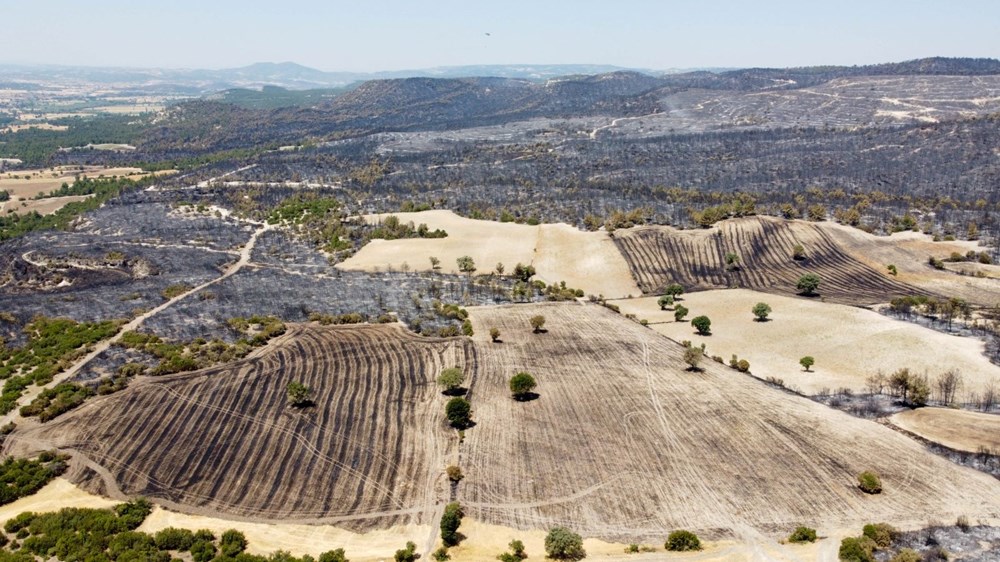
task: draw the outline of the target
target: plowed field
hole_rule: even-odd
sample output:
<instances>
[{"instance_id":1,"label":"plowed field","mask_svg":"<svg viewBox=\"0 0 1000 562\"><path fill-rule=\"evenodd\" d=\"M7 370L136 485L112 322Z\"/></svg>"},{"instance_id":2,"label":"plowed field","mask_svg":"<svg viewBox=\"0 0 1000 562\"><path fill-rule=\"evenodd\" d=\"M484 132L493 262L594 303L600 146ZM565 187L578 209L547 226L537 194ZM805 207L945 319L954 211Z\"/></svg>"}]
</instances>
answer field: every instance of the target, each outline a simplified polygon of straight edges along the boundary
<instances>
[{"instance_id":1,"label":"plowed field","mask_svg":"<svg viewBox=\"0 0 1000 562\"><path fill-rule=\"evenodd\" d=\"M766 217L750 217L743 219L725 221L709 230L681 231L668 227L646 227L616 231L614 237L642 291L647 294L660 292L667 284L678 282L689 290L740 287L780 294L797 294L796 281L805 273L816 273L823 279L818 292L825 300L854 304L871 304L889 301L892 297L926 292L895 280L886 273L853 257L822 226L802 221L787 221ZM725 257L730 251L740 258L740 269L727 271ZM796 244L803 245L807 259L795 261L792 256Z\"/></svg>"},{"instance_id":2,"label":"plowed field","mask_svg":"<svg viewBox=\"0 0 1000 562\"><path fill-rule=\"evenodd\" d=\"M460 460L466 475L458 496L472 517L489 523L525 529L565 524L588 536L628 542L661 540L667 530L686 527L709 536L733 536L750 541L758 533L785 535L799 523L817 527L822 533L884 519L898 525L925 523L930 517L947 520L966 512L970 518L1000 515L1000 482L984 474L963 468L924 451L918 443L889 429L771 388L759 381L707 360L703 372L686 371L680 346L602 307L574 303L473 309L481 365L470 392L477 426L467 433ZM527 402L512 401L507 388L508 377L524 369L538 377L538 399ZM886 493L870 497L856 489L856 474L869 468L881 473ZM535 314L544 314L548 333L532 334L528 319ZM485 334L491 325L500 328L503 343L491 344Z\"/></svg>"},{"instance_id":3,"label":"plowed field","mask_svg":"<svg viewBox=\"0 0 1000 562\"><path fill-rule=\"evenodd\" d=\"M29 431L15 439L15 447L60 447L92 462L89 471L76 471L85 488L115 495L143 494L163 504L206 515L225 515L256 519L309 522L328 521L352 529L426 522L442 489L446 489L442 475L449 438L442 417L444 400L433 381L440 369L460 364L474 369L476 362L469 340L418 338L396 326L362 326L327 328L295 326L287 338L263 354L229 366L180 375L135 381L126 391L93 401L53 422ZM315 406L298 411L286 405L286 384L294 379L314 389ZM87 472L101 476L85 478Z\"/></svg>"}]
</instances>

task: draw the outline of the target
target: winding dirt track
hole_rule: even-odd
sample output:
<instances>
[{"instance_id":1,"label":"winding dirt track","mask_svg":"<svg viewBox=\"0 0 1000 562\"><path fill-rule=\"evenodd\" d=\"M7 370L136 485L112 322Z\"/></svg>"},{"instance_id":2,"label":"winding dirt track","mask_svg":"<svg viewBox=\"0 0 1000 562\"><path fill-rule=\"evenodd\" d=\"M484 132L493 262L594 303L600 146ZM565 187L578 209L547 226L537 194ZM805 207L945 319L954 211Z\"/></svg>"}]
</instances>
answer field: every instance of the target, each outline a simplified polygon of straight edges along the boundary
<instances>
[{"instance_id":1,"label":"winding dirt track","mask_svg":"<svg viewBox=\"0 0 1000 562\"><path fill-rule=\"evenodd\" d=\"M794 295L798 278L806 273L816 273L823 279L818 293L826 300L850 304L872 304L886 302L896 296L928 293L899 281L848 254L828 232L816 224L757 216L725 221L710 230L681 231L668 227L643 227L615 232L614 238L640 287L647 294L661 292L666 285L676 282L691 290L739 287L779 294ZM733 271L726 271L725 256L731 252L740 257L741 268ZM798 243L804 247L807 259L799 261L792 258L794 248Z\"/></svg>"}]
</instances>

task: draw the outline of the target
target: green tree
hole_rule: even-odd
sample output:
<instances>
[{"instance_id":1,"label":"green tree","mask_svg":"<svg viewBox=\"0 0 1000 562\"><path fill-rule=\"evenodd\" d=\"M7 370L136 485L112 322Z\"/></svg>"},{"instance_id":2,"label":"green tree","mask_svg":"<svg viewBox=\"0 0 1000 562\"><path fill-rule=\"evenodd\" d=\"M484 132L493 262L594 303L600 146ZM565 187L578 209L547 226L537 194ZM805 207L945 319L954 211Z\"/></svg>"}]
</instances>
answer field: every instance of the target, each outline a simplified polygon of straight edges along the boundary
<instances>
[{"instance_id":1,"label":"green tree","mask_svg":"<svg viewBox=\"0 0 1000 562\"><path fill-rule=\"evenodd\" d=\"M436 257L432 256L429 259L431 265L433 270L439 269L440 265L440 259Z\"/></svg>"},{"instance_id":2,"label":"green tree","mask_svg":"<svg viewBox=\"0 0 1000 562\"><path fill-rule=\"evenodd\" d=\"M711 335L711 320L707 316L701 315L703 316L698 316L692 319L691 325L696 328L698 334L703 335Z\"/></svg>"},{"instance_id":3,"label":"green tree","mask_svg":"<svg viewBox=\"0 0 1000 562\"><path fill-rule=\"evenodd\" d=\"M657 301L659 306L661 310L665 310L674 304L674 296L670 295L662 295Z\"/></svg>"},{"instance_id":4,"label":"green tree","mask_svg":"<svg viewBox=\"0 0 1000 562\"><path fill-rule=\"evenodd\" d=\"M465 379L465 374L463 370L456 367L443 369L437 379L437 383L444 388L446 393L454 392L461 387Z\"/></svg>"},{"instance_id":5,"label":"green tree","mask_svg":"<svg viewBox=\"0 0 1000 562\"><path fill-rule=\"evenodd\" d=\"M446 505L446 506L440 522L440 529L442 541L444 545L450 547L459 544L459 535L457 531L461 524L464 513L461 506L458 502L452 502Z\"/></svg>"},{"instance_id":6,"label":"green tree","mask_svg":"<svg viewBox=\"0 0 1000 562\"><path fill-rule=\"evenodd\" d=\"M408 541L404 549L397 550L394 555L394 562L415 562L419 556L416 551L417 545L411 541Z\"/></svg>"},{"instance_id":7,"label":"green tree","mask_svg":"<svg viewBox=\"0 0 1000 562\"><path fill-rule=\"evenodd\" d=\"M464 429L470 426L471 422L471 404L466 399L459 397L453 397L446 405L446 416L450 424L457 429Z\"/></svg>"},{"instance_id":8,"label":"green tree","mask_svg":"<svg viewBox=\"0 0 1000 562\"><path fill-rule=\"evenodd\" d=\"M866 524L863 528L863 536L869 538L880 548L887 548L891 546L893 542L898 536L899 532L896 528L886 523L876 523L874 524Z\"/></svg>"},{"instance_id":9,"label":"green tree","mask_svg":"<svg viewBox=\"0 0 1000 562\"><path fill-rule=\"evenodd\" d=\"M872 544L870 540L864 538L852 537L847 537L842 540L839 550L839 560L846 562L873 562L872 549Z\"/></svg>"},{"instance_id":10,"label":"green tree","mask_svg":"<svg viewBox=\"0 0 1000 562\"><path fill-rule=\"evenodd\" d=\"M509 382L509 387L515 399L522 400L529 396L537 385L535 378L530 374L526 372L519 372L512 377Z\"/></svg>"},{"instance_id":11,"label":"green tree","mask_svg":"<svg viewBox=\"0 0 1000 562\"><path fill-rule=\"evenodd\" d=\"M476 269L475 263L472 257L466 255L461 257L457 258L456 262L460 272L467 273L473 273Z\"/></svg>"},{"instance_id":12,"label":"green tree","mask_svg":"<svg viewBox=\"0 0 1000 562\"><path fill-rule=\"evenodd\" d=\"M517 279L526 283L536 274L536 270L534 266L530 265L524 265L520 263L517 263L514 270L513 276Z\"/></svg>"},{"instance_id":13,"label":"green tree","mask_svg":"<svg viewBox=\"0 0 1000 562\"><path fill-rule=\"evenodd\" d=\"M814 529L803 526L798 526L795 530L788 538L788 542L794 543L815 542L817 538L816 530Z\"/></svg>"},{"instance_id":14,"label":"green tree","mask_svg":"<svg viewBox=\"0 0 1000 562\"><path fill-rule=\"evenodd\" d=\"M766 321L769 315L772 311L771 307L767 304L763 302L758 302L753 306L752 311L753 314L756 318L756 320L761 322Z\"/></svg>"},{"instance_id":15,"label":"green tree","mask_svg":"<svg viewBox=\"0 0 1000 562\"><path fill-rule=\"evenodd\" d=\"M474 336L474 330L470 319L465 319L463 322L461 327L463 335L470 337Z\"/></svg>"},{"instance_id":16,"label":"green tree","mask_svg":"<svg viewBox=\"0 0 1000 562\"><path fill-rule=\"evenodd\" d=\"M346 556L344 548L339 548L334 550L321 553L317 562L349 562Z\"/></svg>"},{"instance_id":17,"label":"green tree","mask_svg":"<svg viewBox=\"0 0 1000 562\"><path fill-rule=\"evenodd\" d=\"M496 327L492 327L491 326L489 334L490 333L491 340L492 342L496 342L500 341L500 337L501 333L499 329Z\"/></svg>"},{"instance_id":18,"label":"green tree","mask_svg":"<svg viewBox=\"0 0 1000 562\"><path fill-rule=\"evenodd\" d=\"M675 300L682 294L684 293L684 287L677 283L672 283L666 287L664 291L666 295L669 295L675 298Z\"/></svg>"},{"instance_id":19,"label":"green tree","mask_svg":"<svg viewBox=\"0 0 1000 562\"><path fill-rule=\"evenodd\" d=\"M573 561L580 560L586 557L586 553L583 547L582 537L578 534L571 531L563 527L555 527L549 531L545 539L544 544L547 556L555 560L569 560Z\"/></svg>"},{"instance_id":20,"label":"green tree","mask_svg":"<svg viewBox=\"0 0 1000 562\"><path fill-rule=\"evenodd\" d=\"M817 275L812 273L808 273L801 276L798 281L796 287L800 294L810 296L814 295L820 284L822 279Z\"/></svg>"},{"instance_id":21,"label":"green tree","mask_svg":"<svg viewBox=\"0 0 1000 562\"><path fill-rule=\"evenodd\" d=\"M296 381L290 381L286 387L286 391L287 401L294 407L304 407L310 405L312 402L311 398L312 394L312 390L308 387L300 382Z\"/></svg>"},{"instance_id":22,"label":"green tree","mask_svg":"<svg viewBox=\"0 0 1000 562\"><path fill-rule=\"evenodd\" d=\"M677 304L674 310L675 321L679 322L683 321L685 316L688 314L689 310L682 305Z\"/></svg>"},{"instance_id":23,"label":"green tree","mask_svg":"<svg viewBox=\"0 0 1000 562\"><path fill-rule=\"evenodd\" d=\"M799 362L806 372L810 371L810 369L815 363L815 359L811 356L805 356L799 359L801 360Z\"/></svg>"},{"instance_id":24,"label":"green tree","mask_svg":"<svg viewBox=\"0 0 1000 562\"><path fill-rule=\"evenodd\" d=\"M221 554L225 557L234 557L243 552L247 546L247 540L244 534L236 530L228 530L220 536L220 542Z\"/></svg>"},{"instance_id":25,"label":"green tree","mask_svg":"<svg viewBox=\"0 0 1000 562\"><path fill-rule=\"evenodd\" d=\"M669 551L694 551L701 550L701 544L699 538L692 532L684 530L676 530L669 535L664 548Z\"/></svg>"},{"instance_id":26,"label":"green tree","mask_svg":"<svg viewBox=\"0 0 1000 562\"><path fill-rule=\"evenodd\" d=\"M533 333L539 333L543 331L544 325L546 320L543 315L536 315L531 317L529 321L533 329Z\"/></svg>"}]
</instances>

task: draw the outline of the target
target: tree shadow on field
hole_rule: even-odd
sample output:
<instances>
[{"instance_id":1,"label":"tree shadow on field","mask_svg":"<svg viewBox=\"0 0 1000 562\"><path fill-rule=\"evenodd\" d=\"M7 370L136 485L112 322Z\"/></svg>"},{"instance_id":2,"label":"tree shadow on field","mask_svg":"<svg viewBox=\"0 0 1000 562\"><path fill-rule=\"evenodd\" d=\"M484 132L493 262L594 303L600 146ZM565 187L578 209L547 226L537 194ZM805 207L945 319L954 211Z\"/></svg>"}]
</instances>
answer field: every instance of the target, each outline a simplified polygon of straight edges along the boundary
<instances>
[{"instance_id":1,"label":"tree shadow on field","mask_svg":"<svg viewBox=\"0 0 1000 562\"><path fill-rule=\"evenodd\" d=\"M545 328L536 328L538 329L533 329L533 333L536 334L544 334L548 333L549 330Z\"/></svg>"},{"instance_id":2,"label":"tree shadow on field","mask_svg":"<svg viewBox=\"0 0 1000 562\"><path fill-rule=\"evenodd\" d=\"M453 397L458 397L466 395L468 393L468 389L464 387L459 387L452 389L447 389L441 392L443 395Z\"/></svg>"},{"instance_id":3,"label":"tree shadow on field","mask_svg":"<svg viewBox=\"0 0 1000 562\"><path fill-rule=\"evenodd\" d=\"M762 323L766 323L772 321L772 319L770 318L756 318L755 316L754 321L755 322Z\"/></svg>"},{"instance_id":4,"label":"tree shadow on field","mask_svg":"<svg viewBox=\"0 0 1000 562\"><path fill-rule=\"evenodd\" d=\"M803 292L799 292L795 295L802 297L812 299L816 299L821 297L821 295L817 292L807 293Z\"/></svg>"},{"instance_id":5,"label":"tree shadow on field","mask_svg":"<svg viewBox=\"0 0 1000 562\"><path fill-rule=\"evenodd\" d=\"M533 392L522 393L514 394L513 397L514 400L520 402L527 402L536 400L541 396L537 393Z\"/></svg>"}]
</instances>

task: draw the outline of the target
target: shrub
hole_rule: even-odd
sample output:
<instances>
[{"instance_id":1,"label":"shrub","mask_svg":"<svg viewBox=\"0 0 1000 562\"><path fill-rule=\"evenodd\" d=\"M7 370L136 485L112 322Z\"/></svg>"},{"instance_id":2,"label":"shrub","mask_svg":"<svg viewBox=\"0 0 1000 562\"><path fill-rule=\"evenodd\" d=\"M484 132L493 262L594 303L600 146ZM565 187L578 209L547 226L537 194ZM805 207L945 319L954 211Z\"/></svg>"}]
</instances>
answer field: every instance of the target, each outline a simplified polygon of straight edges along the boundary
<instances>
[{"instance_id":1,"label":"shrub","mask_svg":"<svg viewBox=\"0 0 1000 562\"><path fill-rule=\"evenodd\" d=\"M459 397L455 397L448 401L446 405L446 416L451 426L457 429L466 429L471 423L471 404L463 398Z\"/></svg>"},{"instance_id":2,"label":"shrub","mask_svg":"<svg viewBox=\"0 0 1000 562\"><path fill-rule=\"evenodd\" d=\"M968 517L964 515L962 515L957 518L956 522L956 526L964 532L968 532L970 528L970 523Z\"/></svg>"},{"instance_id":3,"label":"shrub","mask_svg":"<svg viewBox=\"0 0 1000 562\"><path fill-rule=\"evenodd\" d=\"M806 253L804 247L800 244L796 244L793 248L792 259L798 261L806 259Z\"/></svg>"},{"instance_id":4,"label":"shrub","mask_svg":"<svg viewBox=\"0 0 1000 562\"><path fill-rule=\"evenodd\" d=\"M668 285L665 289L665 294L674 297L675 300L680 295L684 293L684 289L682 285L675 283Z\"/></svg>"},{"instance_id":5,"label":"shrub","mask_svg":"<svg viewBox=\"0 0 1000 562\"><path fill-rule=\"evenodd\" d=\"M840 560L846 562L873 562L871 541L863 538L853 537L843 538L838 552Z\"/></svg>"},{"instance_id":6,"label":"shrub","mask_svg":"<svg viewBox=\"0 0 1000 562\"><path fill-rule=\"evenodd\" d=\"M921 562L923 559L917 551L909 548L904 548L893 557L890 560L890 562Z\"/></svg>"},{"instance_id":7,"label":"shrub","mask_svg":"<svg viewBox=\"0 0 1000 562\"><path fill-rule=\"evenodd\" d=\"M683 355L683 359L689 366L689 370L696 371L698 370L698 366L704 356L704 346L700 347L695 347L689 342L685 342L685 349Z\"/></svg>"},{"instance_id":8,"label":"shrub","mask_svg":"<svg viewBox=\"0 0 1000 562\"><path fill-rule=\"evenodd\" d=\"M394 555L394 562L414 562L418 556L416 552L417 547L416 544L411 541L406 543L406 545L404 549L397 550Z\"/></svg>"},{"instance_id":9,"label":"shrub","mask_svg":"<svg viewBox=\"0 0 1000 562\"><path fill-rule=\"evenodd\" d=\"M465 477L460 467L455 465L447 466L446 472L450 481L456 483L460 481Z\"/></svg>"},{"instance_id":10,"label":"shrub","mask_svg":"<svg viewBox=\"0 0 1000 562\"><path fill-rule=\"evenodd\" d=\"M215 558L217 550L215 545L211 542L203 540L199 540L193 544L190 550L193 562L208 562Z\"/></svg>"},{"instance_id":11,"label":"shrub","mask_svg":"<svg viewBox=\"0 0 1000 562\"><path fill-rule=\"evenodd\" d=\"M858 477L859 488L863 491L870 494L878 494L882 492L882 484L879 475L872 471L863 471Z\"/></svg>"},{"instance_id":12,"label":"shrub","mask_svg":"<svg viewBox=\"0 0 1000 562\"><path fill-rule=\"evenodd\" d=\"M458 544L459 540L459 536L457 531L461 524L461 521L464 514L461 505L457 502L450 502L445 508L440 523L441 538L445 546L454 546Z\"/></svg>"},{"instance_id":13,"label":"shrub","mask_svg":"<svg viewBox=\"0 0 1000 562\"><path fill-rule=\"evenodd\" d=\"M669 535L664 548L669 551L692 551L701 550L701 544L699 538L692 532L684 530L676 530Z\"/></svg>"},{"instance_id":14,"label":"shrub","mask_svg":"<svg viewBox=\"0 0 1000 562\"><path fill-rule=\"evenodd\" d=\"M225 531L221 536L220 541L221 552L224 557L234 557L244 551L247 546L247 540L244 534L233 529Z\"/></svg>"},{"instance_id":15,"label":"shrub","mask_svg":"<svg viewBox=\"0 0 1000 562\"><path fill-rule=\"evenodd\" d=\"M462 329L462 335L470 337L474 335L474 330L472 324L470 320L467 319L463 321L461 329Z\"/></svg>"},{"instance_id":16,"label":"shrub","mask_svg":"<svg viewBox=\"0 0 1000 562\"><path fill-rule=\"evenodd\" d=\"M526 372L519 372L512 377L509 382L509 387L515 399L524 399L532 392L537 385L535 378L530 374Z\"/></svg>"},{"instance_id":17,"label":"shrub","mask_svg":"<svg viewBox=\"0 0 1000 562\"><path fill-rule=\"evenodd\" d=\"M489 333L490 333L491 341L496 342L500 341L500 336L501 334L499 329L495 327L491 327Z\"/></svg>"},{"instance_id":18,"label":"shrub","mask_svg":"<svg viewBox=\"0 0 1000 562\"><path fill-rule=\"evenodd\" d=\"M440 562L445 562L451 559L451 556L449 555L447 547L443 546L433 552L431 556L435 561Z\"/></svg>"},{"instance_id":19,"label":"shrub","mask_svg":"<svg viewBox=\"0 0 1000 562\"><path fill-rule=\"evenodd\" d=\"M788 542L794 543L815 542L817 538L815 529L810 528L803 526L798 526L795 530L788 538Z\"/></svg>"},{"instance_id":20,"label":"shrub","mask_svg":"<svg viewBox=\"0 0 1000 562\"><path fill-rule=\"evenodd\" d=\"M339 548L331 551L327 551L323 553L319 556L318 562L349 562L346 557L345 552L343 548Z\"/></svg>"},{"instance_id":21,"label":"shrub","mask_svg":"<svg viewBox=\"0 0 1000 562\"><path fill-rule=\"evenodd\" d=\"M661 310L665 310L674 304L674 296L670 295L664 295L659 298L657 302Z\"/></svg>"},{"instance_id":22,"label":"shrub","mask_svg":"<svg viewBox=\"0 0 1000 562\"><path fill-rule=\"evenodd\" d=\"M685 316L688 314L689 310L682 305L677 305L674 310L674 315L676 323L677 322L683 321Z\"/></svg>"},{"instance_id":23,"label":"shrub","mask_svg":"<svg viewBox=\"0 0 1000 562\"><path fill-rule=\"evenodd\" d=\"M583 545L582 537L580 535L562 527L555 527L549 531L545 539L544 544L547 556L550 558L558 560L582 560L586 555Z\"/></svg>"},{"instance_id":24,"label":"shrub","mask_svg":"<svg viewBox=\"0 0 1000 562\"><path fill-rule=\"evenodd\" d=\"M863 528L863 536L872 540L877 547L884 548L889 547L898 535L898 531L893 527L885 523L879 523L875 524L866 524Z\"/></svg>"},{"instance_id":25,"label":"shrub","mask_svg":"<svg viewBox=\"0 0 1000 562\"><path fill-rule=\"evenodd\" d=\"M470 273L475 272L476 268L474 260L469 256L462 256L456 259L456 262L460 272L466 273Z\"/></svg>"},{"instance_id":26,"label":"shrub","mask_svg":"<svg viewBox=\"0 0 1000 562\"><path fill-rule=\"evenodd\" d=\"M155 535L154 539L157 549L162 550L188 551L194 543L194 533L187 529L182 529L170 527L158 531Z\"/></svg>"},{"instance_id":27,"label":"shrub","mask_svg":"<svg viewBox=\"0 0 1000 562\"><path fill-rule=\"evenodd\" d=\"M695 327L698 334L703 335L710 335L711 331L711 320L705 315L695 317L691 322L691 325Z\"/></svg>"},{"instance_id":28,"label":"shrub","mask_svg":"<svg viewBox=\"0 0 1000 562\"><path fill-rule=\"evenodd\" d=\"M294 407L303 407L311 404L311 398L312 390L300 382L296 381L292 381L287 384L286 391L287 399L290 405Z\"/></svg>"}]
</instances>

